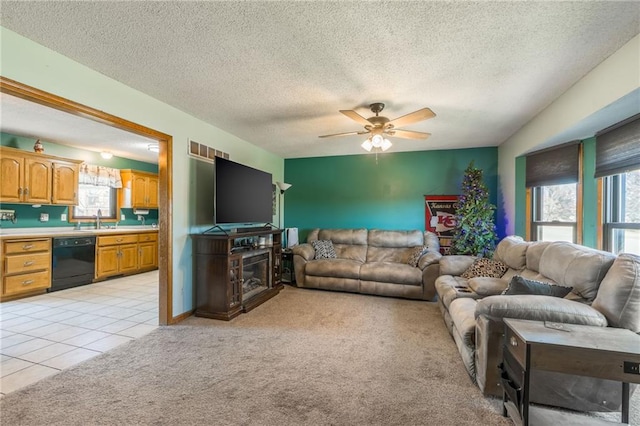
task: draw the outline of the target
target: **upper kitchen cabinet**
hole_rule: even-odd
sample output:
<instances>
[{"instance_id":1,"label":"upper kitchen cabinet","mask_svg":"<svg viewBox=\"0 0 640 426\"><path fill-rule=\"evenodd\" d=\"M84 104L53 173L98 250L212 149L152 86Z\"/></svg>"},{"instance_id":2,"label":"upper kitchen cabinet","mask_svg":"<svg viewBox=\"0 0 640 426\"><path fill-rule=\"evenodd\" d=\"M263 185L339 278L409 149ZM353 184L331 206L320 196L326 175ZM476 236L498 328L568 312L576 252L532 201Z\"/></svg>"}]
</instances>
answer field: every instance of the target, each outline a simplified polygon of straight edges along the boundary
<instances>
[{"instance_id":1,"label":"upper kitchen cabinet","mask_svg":"<svg viewBox=\"0 0 640 426\"><path fill-rule=\"evenodd\" d=\"M159 187L157 174L127 169L121 171L121 177L123 185L121 192L121 207L128 208L149 208L158 209L158 203Z\"/></svg>"},{"instance_id":2,"label":"upper kitchen cabinet","mask_svg":"<svg viewBox=\"0 0 640 426\"><path fill-rule=\"evenodd\" d=\"M72 205L77 203L79 165L82 161L61 158L43 154L29 152L7 147L0 147L0 202L9 203L44 204L55 204Z\"/></svg>"}]
</instances>

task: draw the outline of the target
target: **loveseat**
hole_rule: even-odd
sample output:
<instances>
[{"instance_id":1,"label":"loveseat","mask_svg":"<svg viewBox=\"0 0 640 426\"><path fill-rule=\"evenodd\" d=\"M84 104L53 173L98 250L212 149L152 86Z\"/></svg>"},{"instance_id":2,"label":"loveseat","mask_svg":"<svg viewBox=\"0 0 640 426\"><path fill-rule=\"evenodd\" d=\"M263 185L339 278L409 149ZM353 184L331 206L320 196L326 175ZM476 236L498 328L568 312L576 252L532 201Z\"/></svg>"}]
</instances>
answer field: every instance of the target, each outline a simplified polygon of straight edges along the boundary
<instances>
[{"instance_id":1,"label":"loveseat","mask_svg":"<svg viewBox=\"0 0 640 426\"><path fill-rule=\"evenodd\" d=\"M442 257L439 251L439 241L436 234L417 230L315 229L309 233L306 243L295 246L292 250L297 287L312 288L415 299L430 300L435 297L435 280L439 274L438 261ZM327 246L334 249L327 257L326 250Z\"/></svg>"},{"instance_id":2,"label":"loveseat","mask_svg":"<svg viewBox=\"0 0 640 426\"><path fill-rule=\"evenodd\" d=\"M640 334L640 257L628 254L615 255L567 242L526 242L518 237L511 236L504 239L497 246L492 261L502 262L506 270L500 278L474 275L499 275L496 265L473 270L481 261L469 256L444 256L439 263L441 276L435 280L439 303L446 325L454 339L469 375L486 395L502 396L499 378L499 365L501 361L504 329L503 318L508 318L624 328ZM617 382L534 370L532 372L532 388L531 401L582 411L610 411L619 409L621 398L621 385ZM533 286L522 289L511 295L521 282ZM539 294L559 291L561 297ZM548 286L535 281L552 284Z\"/></svg>"}]
</instances>

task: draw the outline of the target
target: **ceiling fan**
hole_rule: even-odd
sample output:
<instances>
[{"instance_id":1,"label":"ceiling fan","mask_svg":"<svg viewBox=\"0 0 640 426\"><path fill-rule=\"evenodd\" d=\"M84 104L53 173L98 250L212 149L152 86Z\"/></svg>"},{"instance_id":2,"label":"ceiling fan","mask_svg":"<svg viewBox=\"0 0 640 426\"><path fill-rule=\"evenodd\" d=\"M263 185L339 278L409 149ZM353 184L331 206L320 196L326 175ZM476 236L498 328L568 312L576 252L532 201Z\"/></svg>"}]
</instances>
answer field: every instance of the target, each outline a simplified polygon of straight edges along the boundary
<instances>
[{"instance_id":1,"label":"ceiling fan","mask_svg":"<svg viewBox=\"0 0 640 426\"><path fill-rule=\"evenodd\" d=\"M429 137L429 133L398 129L399 127L414 123L435 117L435 113L428 108L423 108L395 119L391 120L378 114L385 108L384 103L371 103L370 108L375 115L369 118L365 118L353 110L340 110L340 112L355 121L363 125L365 130L325 135L319 136L321 138L341 136L370 134L370 137L361 145L365 150L370 151L375 148L378 150L386 151L392 144L384 136L390 136L411 139L425 139Z\"/></svg>"}]
</instances>

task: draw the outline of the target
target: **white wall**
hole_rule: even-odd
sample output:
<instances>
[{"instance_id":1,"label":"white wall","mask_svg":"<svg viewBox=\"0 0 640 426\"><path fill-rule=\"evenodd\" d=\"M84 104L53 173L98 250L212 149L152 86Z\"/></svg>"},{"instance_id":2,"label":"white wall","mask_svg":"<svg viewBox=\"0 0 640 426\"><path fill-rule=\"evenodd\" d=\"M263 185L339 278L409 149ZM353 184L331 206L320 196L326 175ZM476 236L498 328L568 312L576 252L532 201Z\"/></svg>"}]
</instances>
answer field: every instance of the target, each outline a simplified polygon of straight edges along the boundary
<instances>
[{"instance_id":1,"label":"white wall","mask_svg":"<svg viewBox=\"0 0 640 426\"><path fill-rule=\"evenodd\" d=\"M172 315L176 316L193 308L192 268L190 232L200 231L193 226L195 214L189 209L195 196L210 196L210 194L194 194L190 191L193 162L187 155L187 140L191 139L229 153L233 160L272 173L274 181L283 181L285 160L189 115L171 106L131 88L4 28L0 27L0 75L145 126L173 136L173 307ZM278 223L277 215L273 220Z\"/></svg>"},{"instance_id":2,"label":"white wall","mask_svg":"<svg viewBox=\"0 0 640 426\"><path fill-rule=\"evenodd\" d=\"M640 35L638 35L597 66L500 146L498 150L499 162L498 172L499 176L499 204L503 205L506 222L506 236L514 233L516 208L525 208L515 205L516 186L515 171L515 158L545 145L571 141L571 128L584 127L584 122L615 102L634 91L640 87ZM555 135L565 135L567 140L556 140ZM635 103L636 113L640 111L640 99ZM577 135L573 137L588 137L593 135Z\"/></svg>"}]
</instances>

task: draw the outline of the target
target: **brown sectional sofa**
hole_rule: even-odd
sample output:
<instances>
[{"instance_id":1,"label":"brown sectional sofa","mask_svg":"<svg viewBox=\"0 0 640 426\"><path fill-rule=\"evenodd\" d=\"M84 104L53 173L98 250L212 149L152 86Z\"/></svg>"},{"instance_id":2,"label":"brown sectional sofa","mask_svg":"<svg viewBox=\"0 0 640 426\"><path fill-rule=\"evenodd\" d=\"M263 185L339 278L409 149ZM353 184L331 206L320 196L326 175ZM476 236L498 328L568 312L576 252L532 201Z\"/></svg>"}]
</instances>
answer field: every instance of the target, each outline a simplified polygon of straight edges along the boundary
<instances>
[{"instance_id":1,"label":"brown sectional sofa","mask_svg":"<svg viewBox=\"0 0 640 426\"><path fill-rule=\"evenodd\" d=\"M437 235L419 230L397 231L393 230L341 229L315 229L308 235L307 243L293 247L294 268L297 286L302 287L425 300L432 300L435 295L435 280L439 274L438 262L442 256L439 252L439 241ZM311 241L330 240L336 252L336 258L326 259L317 259ZM409 257L415 248L425 246L427 251L419 259L416 267L408 264Z\"/></svg>"},{"instance_id":2,"label":"brown sectional sofa","mask_svg":"<svg viewBox=\"0 0 640 426\"><path fill-rule=\"evenodd\" d=\"M640 334L640 257L628 254L616 255L565 242L525 242L521 238L511 236L498 243L493 259L503 261L509 268L501 278L478 277L467 279L460 277L475 259L469 256L445 256L440 261L440 276L436 281L438 300L446 325L455 341L468 373L486 395L502 396L498 366L501 362L504 328L503 318L508 318L624 328ZM532 401L582 411L607 411L620 409L621 387L618 382L532 370ZM514 275L574 289L564 298L540 295L500 295Z\"/></svg>"}]
</instances>

